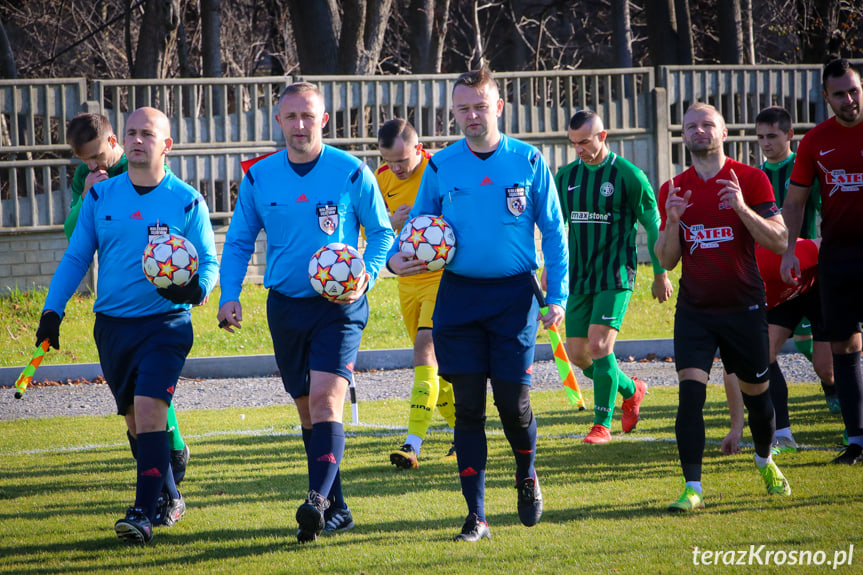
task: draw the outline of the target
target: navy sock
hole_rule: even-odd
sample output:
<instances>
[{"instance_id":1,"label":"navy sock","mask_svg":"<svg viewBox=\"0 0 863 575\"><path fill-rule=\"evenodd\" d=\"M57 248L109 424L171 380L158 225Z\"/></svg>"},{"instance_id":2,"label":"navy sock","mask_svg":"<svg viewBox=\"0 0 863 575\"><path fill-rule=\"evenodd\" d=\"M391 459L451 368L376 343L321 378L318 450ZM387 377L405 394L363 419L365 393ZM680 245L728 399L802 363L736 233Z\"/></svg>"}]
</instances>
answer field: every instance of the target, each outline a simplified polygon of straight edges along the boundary
<instances>
[{"instance_id":1,"label":"navy sock","mask_svg":"<svg viewBox=\"0 0 863 575\"><path fill-rule=\"evenodd\" d=\"M510 444L515 458L516 466L516 484L526 478L535 476L535 467L534 467L536 448L537 426L535 416L527 428L510 426L504 426L504 433Z\"/></svg>"},{"instance_id":2,"label":"navy sock","mask_svg":"<svg viewBox=\"0 0 863 575\"><path fill-rule=\"evenodd\" d=\"M863 420L863 405L861 405L861 396L863 396L863 374L861 374L861 351L845 354L833 354L835 388L839 399L842 415L849 437L863 436L863 429L860 424Z\"/></svg>"},{"instance_id":3,"label":"navy sock","mask_svg":"<svg viewBox=\"0 0 863 575\"><path fill-rule=\"evenodd\" d=\"M342 489L340 474L340 468L334 480L331 488L329 498L331 500L333 509L347 508ZM308 461L308 449L312 431L311 429L302 428L302 437Z\"/></svg>"},{"instance_id":4,"label":"navy sock","mask_svg":"<svg viewBox=\"0 0 863 575\"><path fill-rule=\"evenodd\" d=\"M142 433L137 434L138 455L137 462L137 479L135 507L142 509L152 522L155 517L156 502L166 478L170 473L170 449L167 431L162 431Z\"/></svg>"},{"instance_id":5,"label":"navy sock","mask_svg":"<svg viewBox=\"0 0 863 575\"><path fill-rule=\"evenodd\" d=\"M770 448L774 438L776 427L776 421L773 403L769 391L754 396L742 393L743 402L748 411L748 420L756 454L763 458L769 457L771 453Z\"/></svg>"},{"instance_id":6,"label":"navy sock","mask_svg":"<svg viewBox=\"0 0 863 575\"><path fill-rule=\"evenodd\" d=\"M675 426L675 432L682 470L686 481L701 481L702 464L705 441L705 427L703 415L703 409L706 398L706 385L694 380L684 380L679 383L679 402Z\"/></svg>"},{"instance_id":7,"label":"navy sock","mask_svg":"<svg viewBox=\"0 0 863 575\"><path fill-rule=\"evenodd\" d=\"M338 472L340 463L344 454L345 444L344 428L342 424L337 422L320 422L313 425L308 447L309 489L317 492L325 497L329 496L333 483Z\"/></svg>"},{"instance_id":8,"label":"navy sock","mask_svg":"<svg viewBox=\"0 0 863 575\"><path fill-rule=\"evenodd\" d=\"M468 515L475 513L480 521L486 521L484 512L485 470L487 458L487 446L485 430L464 429L460 427L457 421L454 433L459 474L462 491L468 507Z\"/></svg>"},{"instance_id":9,"label":"navy sock","mask_svg":"<svg viewBox=\"0 0 863 575\"><path fill-rule=\"evenodd\" d=\"M788 389L786 379L777 362L775 361L769 365L769 390L773 405L776 417L775 428L783 429L790 427L790 422L788 406Z\"/></svg>"}]
</instances>

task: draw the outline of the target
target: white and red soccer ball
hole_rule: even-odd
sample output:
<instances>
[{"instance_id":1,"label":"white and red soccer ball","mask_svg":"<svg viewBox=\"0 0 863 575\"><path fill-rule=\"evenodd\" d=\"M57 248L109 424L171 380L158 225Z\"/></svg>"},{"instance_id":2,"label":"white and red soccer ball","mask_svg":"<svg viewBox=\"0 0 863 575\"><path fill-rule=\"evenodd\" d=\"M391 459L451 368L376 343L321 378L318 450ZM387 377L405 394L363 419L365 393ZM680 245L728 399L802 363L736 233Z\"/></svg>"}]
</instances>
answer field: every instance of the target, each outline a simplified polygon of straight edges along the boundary
<instances>
[{"instance_id":1,"label":"white and red soccer ball","mask_svg":"<svg viewBox=\"0 0 863 575\"><path fill-rule=\"evenodd\" d=\"M427 215L419 215L406 222L399 235L399 248L402 253L414 256L418 259L426 262L429 271L436 271L442 269L453 260L456 250L456 239L453 229L441 216Z\"/></svg>"},{"instance_id":2,"label":"white and red soccer ball","mask_svg":"<svg viewBox=\"0 0 863 575\"><path fill-rule=\"evenodd\" d=\"M182 286L187 284L198 270L198 255L195 247L187 238L171 233L158 236L152 239L145 249L142 260L142 265L145 276L154 286L161 288L166 288L172 285Z\"/></svg>"},{"instance_id":3,"label":"white and red soccer ball","mask_svg":"<svg viewBox=\"0 0 863 575\"><path fill-rule=\"evenodd\" d=\"M311 285L317 293L329 299L341 299L356 291L365 273L365 265L360 253L352 246L342 243L335 242L323 246L314 253L309 263L308 273Z\"/></svg>"}]
</instances>

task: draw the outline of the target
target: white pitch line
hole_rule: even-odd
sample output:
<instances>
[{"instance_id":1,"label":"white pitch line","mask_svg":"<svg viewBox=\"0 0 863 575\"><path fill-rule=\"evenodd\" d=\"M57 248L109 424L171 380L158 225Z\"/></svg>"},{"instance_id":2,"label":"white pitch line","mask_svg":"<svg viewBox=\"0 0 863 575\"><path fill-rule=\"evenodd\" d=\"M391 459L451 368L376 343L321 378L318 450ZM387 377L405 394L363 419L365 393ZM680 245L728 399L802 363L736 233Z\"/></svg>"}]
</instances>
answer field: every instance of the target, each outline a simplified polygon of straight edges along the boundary
<instances>
[{"instance_id":1,"label":"white pitch line","mask_svg":"<svg viewBox=\"0 0 863 575\"><path fill-rule=\"evenodd\" d=\"M258 429L213 431L205 433L184 436L189 439L195 439L217 437L242 436L292 437L302 437L298 427L296 431L276 431L271 427ZM94 451L102 449L110 449L127 446L126 442L109 444L87 444L79 446L54 447L48 448L23 450L15 452L0 453L0 456L33 455L70 452ZM373 431L365 432L347 431L346 437L385 437L401 435L407 432L407 427L382 424L361 423L359 424L346 424L345 429L350 430L354 428L365 428ZM676 443L675 438L659 438L647 435L614 435L612 441L658 443ZM582 440L586 434L538 434L538 439L567 439ZM798 445L798 451L836 451L836 447ZM441 434L452 434L451 428L432 428L429 432ZM488 429L485 433L490 436L502 436L504 431L497 429ZM721 441L707 440L706 445L721 445ZM751 448L755 446L751 443L741 443L740 448Z\"/></svg>"}]
</instances>

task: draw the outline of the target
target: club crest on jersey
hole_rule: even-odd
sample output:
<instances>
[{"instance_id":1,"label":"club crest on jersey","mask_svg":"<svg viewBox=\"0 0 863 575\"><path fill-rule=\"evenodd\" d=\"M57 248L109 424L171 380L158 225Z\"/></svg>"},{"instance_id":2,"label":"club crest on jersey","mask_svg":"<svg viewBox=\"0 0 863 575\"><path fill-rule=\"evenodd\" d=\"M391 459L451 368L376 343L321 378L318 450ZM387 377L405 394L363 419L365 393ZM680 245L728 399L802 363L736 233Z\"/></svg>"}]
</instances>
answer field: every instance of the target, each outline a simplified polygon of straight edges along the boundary
<instances>
[{"instance_id":1,"label":"club crest on jersey","mask_svg":"<svg viewBox=\"0 0 863 575\"><path fill-rule=\"evenodd\" d=\"M322 205L319 204L316 208L319 226L322 231L328 235L332 235L337 230L339 222L338 210L338 206L330 204Z\"/></svg>"},{"instance_id":2,"label":"club crest on jersey","mask_svg":"<svg viewBox=\"0 0 863 575\"><path fill-rule=\"evenodd\" d=\"M732 241L734 237L732 228L728 226L724 226L715 228L705 228L703 224L696 224L689 226L680 221L685 241L690 243L690 254L694 252L696 248L717 248L722 242Z\"/></svg>"},{"instance_id":3,"label":"club crest on jersey","mask_svg":"<svg viewBox=\"0 0 863 575\"><path fill-rule=\"evenodd\" d=\"M609 197L613 195L614 191L614 185L610 182L604 182L600 187L600 194L605 197Z\"/></svg>"},{"instance_id":4,"label":"club crest on jersey","mask_svg":"<svg viewBox=\"0 0 863 575\"><path fill-rule=\"evenodd\" d=\"M516 185L506 189L506 200L508 212L517 217L523 214L526 208L526 188L522 186Z\"/></svg>"}]
</instances>

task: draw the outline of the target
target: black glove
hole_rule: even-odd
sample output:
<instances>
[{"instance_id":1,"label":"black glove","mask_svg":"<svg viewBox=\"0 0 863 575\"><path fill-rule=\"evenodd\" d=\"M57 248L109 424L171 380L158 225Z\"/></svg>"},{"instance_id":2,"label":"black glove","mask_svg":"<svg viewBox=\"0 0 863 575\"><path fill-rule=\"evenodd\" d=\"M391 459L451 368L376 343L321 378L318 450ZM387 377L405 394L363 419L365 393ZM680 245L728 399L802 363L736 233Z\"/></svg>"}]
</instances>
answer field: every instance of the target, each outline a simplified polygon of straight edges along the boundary
<instances>
[{"instance_id":1,"label":"black glove","mask_svg":"<svg viewBox=\"0 0 863 575\"><path fill-rule=\"evenodd\" d=\"M157 293L161 296L176 304L188 304L197 305L203 300L204 294L202 289L199 284L199 277L196 273L185 286L172 285L167 288L157 288Z\"/></svg>"},{"instance_id":2,"label":"black glove","mask_svg":"<svg viewBox=\"0 0 863 575\"><path fill-rule=\"evenodd\" d=\"M50 346L59 351L59 327L62 319L54 310L46 310L41 316L39 325L36 334L36 346L40 346L43 340L48 339Z\"/></svg>"}]
</instances>

